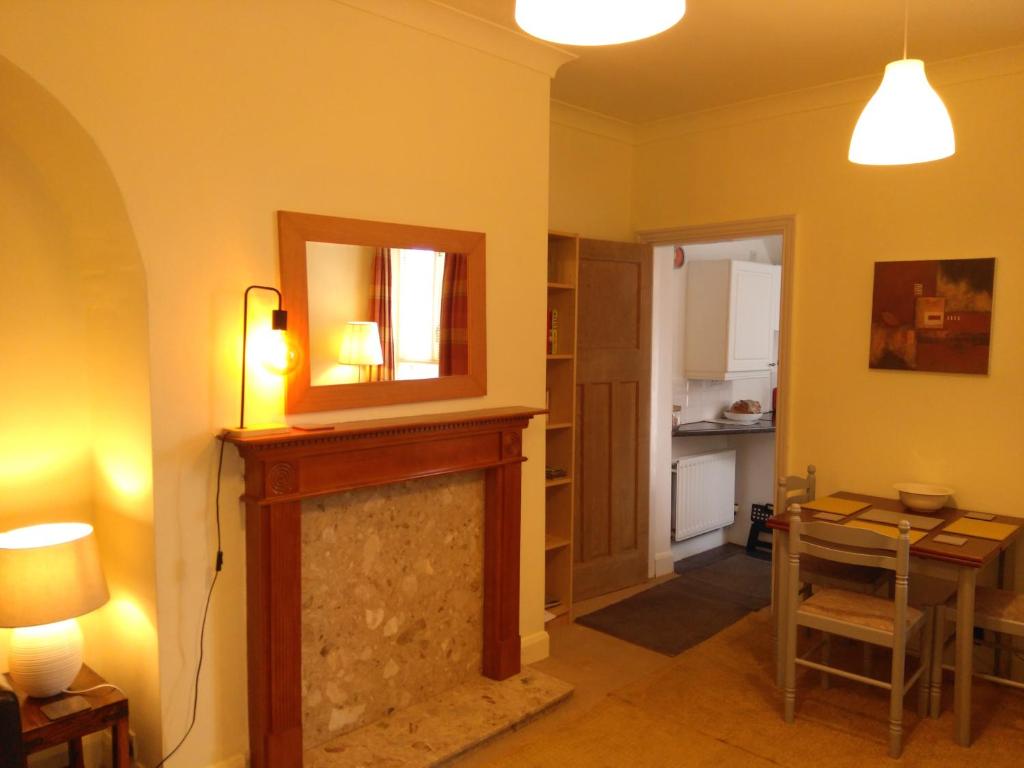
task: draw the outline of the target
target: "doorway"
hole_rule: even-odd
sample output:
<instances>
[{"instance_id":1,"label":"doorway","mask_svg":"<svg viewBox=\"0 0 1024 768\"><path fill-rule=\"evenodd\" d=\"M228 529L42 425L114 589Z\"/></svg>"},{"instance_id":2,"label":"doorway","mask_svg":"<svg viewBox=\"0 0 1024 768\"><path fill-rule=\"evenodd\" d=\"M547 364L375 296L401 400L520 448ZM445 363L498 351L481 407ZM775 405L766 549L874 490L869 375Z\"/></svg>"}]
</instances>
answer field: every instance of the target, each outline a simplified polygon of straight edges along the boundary
<instances>
[{"instance_id":1,"label":"doorway","mask_svg":"<svg viewBox=\"0 0 1024 768\"><path fill-rule=\"evenodd\" d=\"M788 405L787 372L793 272L794 219L786 218L639 233L638 240L650 248L650 309L640 314L650 317L650 378L649 459L647 575L637 586L578 603L576 622L648 648L659 649L659 638L703 637L770 600L769 563L748 557L744 550L751 517L750 505L772 503L778 471L784 467ZM751 367L760 359L757 371L720 369L720 376L704 368L691 377L685 354L687 278L700 264L726 266L729 279L719 285L719 294L699 291L693 304L709 314L691 322L702 342L714 336L710 312L730 305L729 290L735 286L741 303L757 308L735 320L745 329L762 328L766 340L731 347L721 356ZM729 498L717 521L701 522L685 532L674 527L672 462L677 459L698 454L731 453L733 464L724 474L712 475L719 487ZM769 429L732 436L704 435L683 438L672 435L673 404L680 406L679 421L715 423L734 400L755 400ZM778 388L774 409L772 393Z\"/></svg>"},{"instance_id":2,"label":"doorway","mask_svg":"<svg viewBox=\"0 0 1024 768\"><path fill-rule=\"evenodd\" d=\"M654 246L651 425L650 576L670 574L679 560L728 543L746 545L752 504L773 502L776 478L785 466L787 415L790 404L787 373L790 339L795 218L783 217L641 232L637 239ZM775 266L779 272L774 326L770 340L770 359L759 375L738 374L715 379L713 373L702 371L697 379L688 378L685 348L686 313L679 308L685 297L687 265L724 259ZM703 531L700 523L681 533L675 525L680 498L673 509L673 462L687 455L722 452L735 451L734 519L727 525L709 522L712 528ZM774 432L724 438L716 435L685 437L672 436L673 406L679 422L692 423L721 419L723 409L736 400L756 400L764 412L774 410ZM712 335L711 327L697 329L703 338ZM696 321L691 312L691 327Z\"/></svg>"}]
</instances>

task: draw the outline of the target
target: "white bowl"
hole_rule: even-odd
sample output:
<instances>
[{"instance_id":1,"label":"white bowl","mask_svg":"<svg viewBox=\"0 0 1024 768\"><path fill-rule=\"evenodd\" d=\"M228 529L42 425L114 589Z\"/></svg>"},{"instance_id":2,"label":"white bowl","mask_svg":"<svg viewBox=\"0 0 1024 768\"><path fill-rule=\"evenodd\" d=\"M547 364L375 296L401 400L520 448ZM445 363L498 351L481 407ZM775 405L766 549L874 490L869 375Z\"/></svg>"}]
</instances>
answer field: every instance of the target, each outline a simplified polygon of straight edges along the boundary
<instances>
[{"instance_id":1,"label":"white bowl","mask_svg":"<svg viewBox=\"0 0 1024 768\"><path fill-rule=\"evenodd\" d=\"M727 419L742 423L750 424L760 420L765 414L761 413L736 413L725 409L724 415Z\"/></svg>"},{"instance_id":2,"label":"white bowl","mask_svg":"<svg viewBox=\"0 0 1024 768\"><path fill-rule=\"evenodd\" d=\"M893 486L898 492L901 503L908 508L920 511L935 511L944 507L949 499L954 493L953 489L947 486L918 483L898 483Z\"/></svg>"}]
</instances>

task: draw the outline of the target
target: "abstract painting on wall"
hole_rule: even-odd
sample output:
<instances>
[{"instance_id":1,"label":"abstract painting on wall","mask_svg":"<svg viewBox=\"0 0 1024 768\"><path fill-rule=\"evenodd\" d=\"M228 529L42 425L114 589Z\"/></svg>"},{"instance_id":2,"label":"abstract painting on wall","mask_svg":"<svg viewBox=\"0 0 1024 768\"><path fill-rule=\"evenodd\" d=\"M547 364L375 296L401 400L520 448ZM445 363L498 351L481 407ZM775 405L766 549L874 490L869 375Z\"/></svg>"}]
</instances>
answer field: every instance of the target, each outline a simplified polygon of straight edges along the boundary
<instances>
[{"instance_id":1,"label":"abstract painting on wall","mask_svg":"<svg viewBox=\"0 0 1024 768\"><path fill-rule=\"evenodd\" d=\"M882 262L875 263L869 364L871 368L956 373L987 374L988 368L995 258Z\"/></svg>"}]
</instances>

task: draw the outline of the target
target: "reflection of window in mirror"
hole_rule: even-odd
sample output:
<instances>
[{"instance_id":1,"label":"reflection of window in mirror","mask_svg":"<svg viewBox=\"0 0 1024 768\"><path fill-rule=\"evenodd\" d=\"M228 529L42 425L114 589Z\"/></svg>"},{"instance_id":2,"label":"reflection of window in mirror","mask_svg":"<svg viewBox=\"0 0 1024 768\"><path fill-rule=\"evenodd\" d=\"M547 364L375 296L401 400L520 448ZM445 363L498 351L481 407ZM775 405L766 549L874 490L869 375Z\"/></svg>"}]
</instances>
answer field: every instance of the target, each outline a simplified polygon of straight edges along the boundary
<instances>
[{"instance_id":1,"label":"reflection of window in mirror","mask_svg":"<svg viewBox=\"0 0 1024 768\"><path fill-rule=\"evenodd\" d=\"M445 254L433 251L405 249L392 249L392 308L395 331L395 378L401 380L436 378L439 374L440 323Z\"/></svg>"},{"instance_id":2,"label":"reflection of window in mirror","mask_svg":"<svg viewBox=\"0 0 1024 768\"><path fill-rule=\"evenodd\" d=\"M308 241L306 247L311 386L320 386L367 381L416 380L467 373L466 256L419 249L384 248ZM351 341L351 324L376 323L381 344L373 361L356 359Z\"/></svg>"}]
</instances>

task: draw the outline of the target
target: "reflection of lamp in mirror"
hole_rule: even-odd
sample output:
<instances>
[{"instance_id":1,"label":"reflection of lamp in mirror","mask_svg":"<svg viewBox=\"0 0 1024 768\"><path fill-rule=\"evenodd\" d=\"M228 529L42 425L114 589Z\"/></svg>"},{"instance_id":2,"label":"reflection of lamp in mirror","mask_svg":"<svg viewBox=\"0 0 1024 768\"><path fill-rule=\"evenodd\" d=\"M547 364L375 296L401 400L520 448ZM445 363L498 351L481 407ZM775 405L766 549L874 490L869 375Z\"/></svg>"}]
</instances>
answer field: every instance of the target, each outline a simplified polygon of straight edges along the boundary
<instances>
[{"instance_id":1,"label":"reflection of lamp in mirror","mask_svg":"<svg viewBox=\"0 0 1024 768\"><path fill-rule=\"evenodd\" d=\"M69 687L82 667L82 633L75 618L97 609L108 601L109 593L100 563L97 543L91 526L83 523L58 523L19 528L0 535L0 626L15 628L11 636L9 666L11 678L32 697L46 697L55 695Z\"/></svg>"},{"instance_id":2,"label":"reflection of lamp in mirror","mask_svg":"<svg viewBox=\"0 0 1024 768\"><path fill-rule=\"evenodd\" d=\"M368 321L349 321L343 330L338 360L341 364L359 366L359 382L369 381L369 366L379 365L383 363L383 355L378 326L376 322Z\"/></svg>"}]
</instances>

